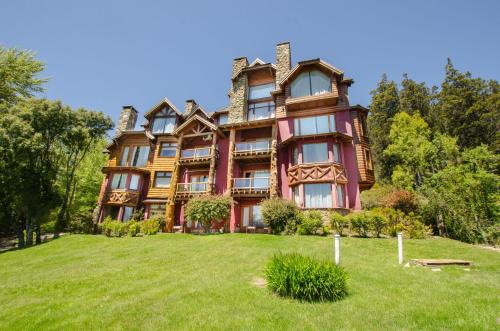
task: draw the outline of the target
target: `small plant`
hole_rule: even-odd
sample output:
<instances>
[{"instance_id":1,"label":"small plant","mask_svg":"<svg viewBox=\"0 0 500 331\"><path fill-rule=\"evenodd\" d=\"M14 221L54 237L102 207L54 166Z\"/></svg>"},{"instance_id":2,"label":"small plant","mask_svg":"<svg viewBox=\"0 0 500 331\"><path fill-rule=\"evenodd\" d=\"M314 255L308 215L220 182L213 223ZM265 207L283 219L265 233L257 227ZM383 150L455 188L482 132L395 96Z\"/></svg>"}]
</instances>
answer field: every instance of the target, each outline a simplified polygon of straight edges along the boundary
<instances>
[{"instance_id":1,"label":"small plant","mask_svg":"<svg viewBox=\"0 0 500 331\"><path fill-rule=\"evenodd\" d=\"M135 220L133 221L128 222L128 236L133 237L137 236L140 232L141 228L141 223Z\"/></svg>"},{"instance_id":2,"label":"small plant","mask_svg":"<svg viewBox=\"0 0 500 331\"><path fill-rule=\"evenodd\" d=\"M374 212L369 212L368 216L369 218L370 227L377 237L379 239L380 235L386 227L387 225L387 220L384 215Z\"/></svg>"},{"instance_id":3,"label":"small plant","mask_svg":"<svg viewBox=\"0 0 500 331\"><path fill-rule=\"evenodd\" d=\"M262 216L264 221L271 229L273 234L280 234L284 231L288 232L292 232L298 224L297 219L299 210L297 206L294 202L285 199L277 198L273 198L265 200L261 203L262 211Z\"/></svg>"},{"instance_id":4,"label":"small plant","mask_svg":"<svg viewBox=\"0 0 500 331\"><path fill-rule=\"evenodd\" d=\"M349 219L345 216L342 215L337 212L331 212L330 211L329 216L331 227L336 233L342 236L344 234L344 230L348 228L349 226Z\"/></svg>"},{"instance_id":5,"label":"small plant","mask_svg":"<svg viewBox=\"0 0 500 331\"><path fill-rule=\"evenodd\" d=\"M153 235L157 234L160 230L161 224L161 217L157 216L153 216L152 218L140 222L140 227L141 233L142 233L146 235Z\"/></svg>"},{"instance_id":6,"label":"small plant","mask_svg":"<svg viewBox=\"0 0 500 331\"><path fill-rule=\"evenodd\" d=\"M303 235L312 235L316 234L319 229L323 226L322 213L316 210L310 210L299 213L300 223L297 229L298 234Z\"/></svg>"},{"instance_id":7,"label":"small plant","mask_svg":"<svg viewBox=\"0 0 500 331\"><path fill-rule=\"evenodd\" d=\"M312 258L295 253L281 254L281 253L274 256L267 266L265 273L269 288L280 296L289 297L300 300L309 301L336 301L344 298L347 294L347 288L346 284L347 276L346 272L341 268L328 261L319 261Z\"/></svg>"},{"instance_id":8,"label":"small plant","mask_svg":"<svg viewBox=\"0 0 500 331\"><path fill-rule=\"evenodd\" d=\"M360 237L366 237L368 236L369 224L369 220L367 216L364 212L358 212L351 214L349 217L351 226L353 230L357 232Z\"/></svg>"}]
</instances>

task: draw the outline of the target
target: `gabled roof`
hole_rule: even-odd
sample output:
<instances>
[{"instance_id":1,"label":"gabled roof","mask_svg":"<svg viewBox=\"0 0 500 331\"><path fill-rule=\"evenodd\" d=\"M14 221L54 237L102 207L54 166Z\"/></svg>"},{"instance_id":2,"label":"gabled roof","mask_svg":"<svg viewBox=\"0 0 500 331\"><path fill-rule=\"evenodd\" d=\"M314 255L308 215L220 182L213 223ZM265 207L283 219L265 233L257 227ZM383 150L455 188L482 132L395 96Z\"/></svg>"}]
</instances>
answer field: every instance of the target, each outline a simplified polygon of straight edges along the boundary
<instances>
[{"instance_id":1,"label":"gabled roof","mask_svg":"<svg viewBox=\"0 0 500 331\"><path fill-rule=\"evenodd\" d=\"M105 148L107 149L111 148L114 144L116 144L118 140L122 137L126 135L135 135L139 134L143 135L147 138L151 140L151 138L147 133L145 130L138 131L132 130L125 130L127 131L122 131L116 134L112 137L110 142Z\"/></svg>"},{"instance_id":2,"label":"gabled roof","mask_svg":"<svg viewBox=\"0 0 500 331\"><path fill-rule=\"evenodd\" d=\"M170 107L177 115L182 116L182 114L168 98L165 97L161 100L148 111L144 114L144 117L148 118L150 115L162 107L166 105Z\"/></svg>"},{"instance_id":3,"label":"gabled roof","mask_svg":"<svg viewBox=\"0 0 500 331\"><path fill-rule=\"evenodd\" d=\"M370 110L367 108L361 105L357 104L356 105L350 106L349 109L352 110L360 110L360 111L368 113Z\"/></svg>"},{"instance_id":4,"label":"gabled roof","mask_svg":"<svg viewBox=\"0 0 500 331\"><path fill-rule=\"evenodd\" d=\"M287 82L298 74L303 68L308 66L315 65L320 67L332 73L342 76L344 73L343 71L318 58L318 59L309 60L298 62L298 64L279 82L279 86L281 87Z\"/></svg>"},{"instance_id":5,"label":"gabled roof","mask_svg":"<svg viewBox=\"0 0 500 331\"><path fill-rule=\"evenodd\" d=\"M198 106L197 107L197 108L192 111L188 113L185 113L184 112L183 117L187 119L194 115L199 111L203 114L208 118L211 118L211 115L204 111L204 109Z\"/></svg>"},{"instance_id":6,"label":"gabled roof","mask_svg":"<svg viewBox=\"0 0 500 331\"><path fill-rule=\"evenodd\" d=\"M256 65L264 65L265 63L265 62L258 58L256 58L253 62L249 64L249 67L252 67Z\"/></svg>"},{"instance_id":7,"label":"gabled roof","mask_svg":"<svg viewBox=\"0 0 500 331\"><path fill-rule=\"evenodd\" d=\"M210 129L215 131L219 128L215 124L210 122L202 117L196 114L195 114L187 120L182 124L174 130L172 134L176 135L178 134L191 123L195 121L198 121L210 128Z\"/></svg>"}]
</instances>

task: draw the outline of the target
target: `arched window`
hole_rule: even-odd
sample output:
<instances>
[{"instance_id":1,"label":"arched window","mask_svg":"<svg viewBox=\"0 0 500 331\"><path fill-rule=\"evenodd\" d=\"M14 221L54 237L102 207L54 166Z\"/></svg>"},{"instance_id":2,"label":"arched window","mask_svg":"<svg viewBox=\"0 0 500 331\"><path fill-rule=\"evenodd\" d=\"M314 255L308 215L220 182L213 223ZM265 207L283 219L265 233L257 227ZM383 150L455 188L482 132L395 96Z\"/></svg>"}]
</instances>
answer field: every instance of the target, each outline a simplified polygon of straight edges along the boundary
<instances>
[{"instance_id":1,"label":"arched window","mask_svg":"<svg viewBox=\"0 0 500 331\"><path fill-rule=\"evenodd\" d=\"M321 72L317 70L307 71L300 73L291 84L291 96L294 97L310 96L323 94L326 93L331 92L331 81L330 77Z\"/></svg>"},{"instance_id":2,"label":"arched window","mask_svg":"<svg viewBox=\"0 0 500 331\"><path fill-rule=\"evenodd\" d=\"M153 125L152 129L153 133L170 133L174 130L176 122L176 116L175 112L171 109L167 107L158 112L154 116Z\"/></svg>"}]
</instances>

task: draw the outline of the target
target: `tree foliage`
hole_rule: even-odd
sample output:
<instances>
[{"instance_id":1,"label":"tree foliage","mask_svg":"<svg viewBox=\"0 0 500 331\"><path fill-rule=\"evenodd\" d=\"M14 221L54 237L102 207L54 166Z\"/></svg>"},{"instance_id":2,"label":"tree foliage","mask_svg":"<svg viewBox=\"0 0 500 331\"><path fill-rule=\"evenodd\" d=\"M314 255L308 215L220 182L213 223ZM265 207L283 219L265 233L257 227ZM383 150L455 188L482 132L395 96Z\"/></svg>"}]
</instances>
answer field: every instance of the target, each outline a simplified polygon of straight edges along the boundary
<instances>
[{"instance_id":1,"label":"tree foliage","mask_svg":"<svg viewBox=\"0 0 500 331\"><path fill-rule=\"evenodd\" d=\"M185 212L185 216L188 220L201 222L202 225L207 233L209 233L213 222L220 221L224 221L230 216L231 202L231 198L226 196L218 195L207 195L205 196L196 197L189 200L186 206Z\"/></svg>"}]
</instances>

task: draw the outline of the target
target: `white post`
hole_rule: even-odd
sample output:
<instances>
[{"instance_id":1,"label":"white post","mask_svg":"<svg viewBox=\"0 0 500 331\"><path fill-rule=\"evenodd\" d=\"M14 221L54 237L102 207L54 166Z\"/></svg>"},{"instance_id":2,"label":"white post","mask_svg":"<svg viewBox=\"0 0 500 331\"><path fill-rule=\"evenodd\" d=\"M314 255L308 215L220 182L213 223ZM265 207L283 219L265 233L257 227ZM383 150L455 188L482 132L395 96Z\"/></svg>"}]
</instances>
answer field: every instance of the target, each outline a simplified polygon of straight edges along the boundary
<instances>
[{"instance_id":1,"label":"white post","mask_svg":"<svg viewBox=\"0 0 500 331\"><path fill-rule=\"evenodd\" d=\"M335 260L336 265L339 265L340 263L340 236L339 234L335 234L334 236Z\"/></svg>"},{"instance_id":2,"label":"white post","mask_svg":"<svg viewBox=\"0 0 500 331\"><path fill-rule=\"evenodd\" d=\"M402 264L403 262L403 235L400 231L398 234L397 232L398 246L398 256L399 264Z\"/></svg>"}]
</instances>

